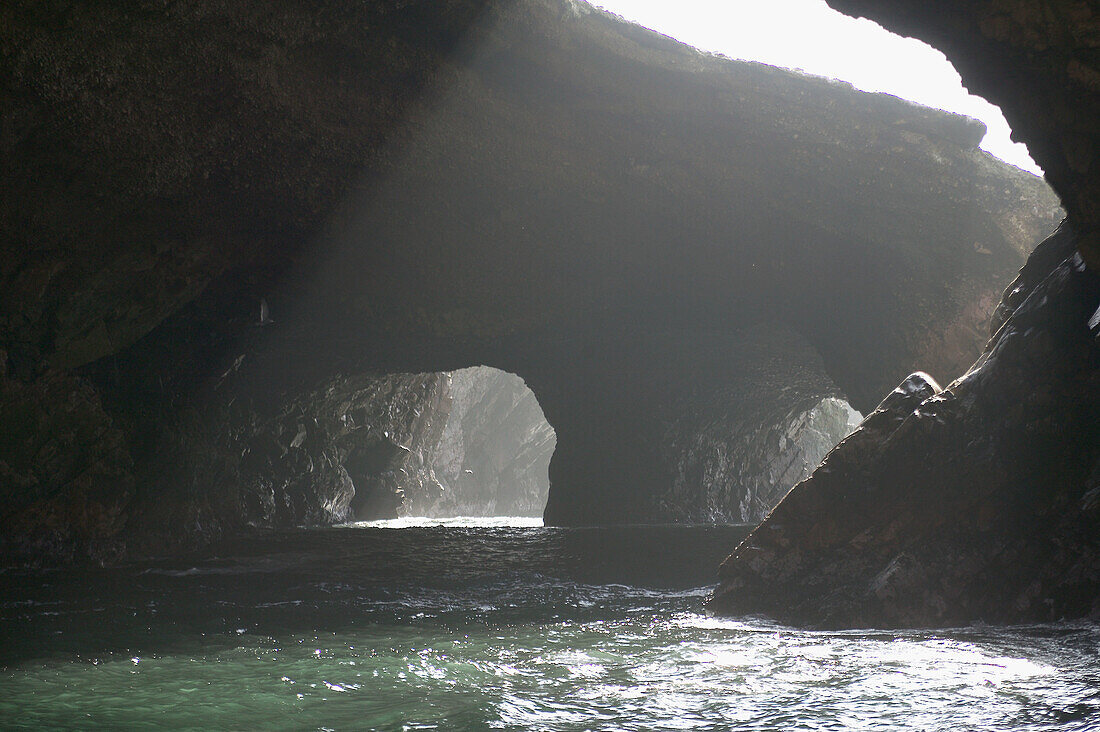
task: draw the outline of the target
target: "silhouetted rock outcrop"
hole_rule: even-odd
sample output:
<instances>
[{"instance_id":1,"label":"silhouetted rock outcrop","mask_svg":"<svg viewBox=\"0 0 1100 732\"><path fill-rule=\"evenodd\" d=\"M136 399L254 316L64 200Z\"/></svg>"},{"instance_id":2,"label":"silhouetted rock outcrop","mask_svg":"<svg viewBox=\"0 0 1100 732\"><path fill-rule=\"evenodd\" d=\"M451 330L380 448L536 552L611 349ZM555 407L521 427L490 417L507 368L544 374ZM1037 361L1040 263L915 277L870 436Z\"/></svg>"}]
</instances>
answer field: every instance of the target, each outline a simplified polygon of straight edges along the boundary
<instances>
[{"instance_id":1,"label":"silhouetted rock outcrop","mask_svg":"<svg viewBox=\"0 0 1100 732\"><path fill-rule=\"evenodd\" d=\"M723 564L711 609L728 613L766 613L784 621L830 626L921 626L989 622L1045 621L1100 612L1100 513L1097 509L1100 439L1100 279L1085 267L1066 225L1037 249L1006 293L993 324L995 332L972 370L942 391L919 373L908 378L851 436L832 451L811 477L796 487Z\"/></svg>"}]
</instances>

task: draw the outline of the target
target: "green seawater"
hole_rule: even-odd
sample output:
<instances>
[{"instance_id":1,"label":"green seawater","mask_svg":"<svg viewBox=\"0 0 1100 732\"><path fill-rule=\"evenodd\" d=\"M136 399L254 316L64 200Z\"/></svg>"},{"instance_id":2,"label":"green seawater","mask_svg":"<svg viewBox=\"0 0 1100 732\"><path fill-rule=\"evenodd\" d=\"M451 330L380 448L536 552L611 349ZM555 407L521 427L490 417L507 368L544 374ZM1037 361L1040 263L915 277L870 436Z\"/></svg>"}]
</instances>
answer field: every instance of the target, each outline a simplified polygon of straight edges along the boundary
<instances>
[{"instance_id":1,"label":"green seawater","mask_svg":"<svg viewBox=\"0 0 1100 732\"><path fill-rule=\"evenodd\" d=\"M715 566L747 530L743 527L629 527L564 530L499 520L412 527L409 522L256 534L196 557L101 570L0 572L0 725L3 729L752 730L1100 730L1100 629L1090 624L938 630L816 632L783 627L761 618L714 619L702 611Z\"/></svg>"}]
</instances>

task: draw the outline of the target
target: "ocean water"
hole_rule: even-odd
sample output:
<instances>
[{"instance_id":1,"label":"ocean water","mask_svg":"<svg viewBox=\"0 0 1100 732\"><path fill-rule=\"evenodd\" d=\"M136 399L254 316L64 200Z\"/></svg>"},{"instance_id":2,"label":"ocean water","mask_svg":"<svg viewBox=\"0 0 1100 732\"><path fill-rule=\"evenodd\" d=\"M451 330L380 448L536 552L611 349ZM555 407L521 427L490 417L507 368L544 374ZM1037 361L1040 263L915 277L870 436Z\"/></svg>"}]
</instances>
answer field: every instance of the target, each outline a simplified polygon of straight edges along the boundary
<instances>
[{"instance_id":1,"label":"ocean water","mask_svg":"<svg viewBox=\"0 0 1100 732\"><path fill-rule=\"evenodd\" d=\"M189 558L88 571L0 572L0 723L2 729L759 730L1100 730L1100 627L1085 624L894 631L815 632L780 626L763 618L711 618L702 609L718 562L747 531L745 527L671 526L545 529L535 519L443 520L429 526L410 520L255 534Z\"/></svg>"}]
</instances>

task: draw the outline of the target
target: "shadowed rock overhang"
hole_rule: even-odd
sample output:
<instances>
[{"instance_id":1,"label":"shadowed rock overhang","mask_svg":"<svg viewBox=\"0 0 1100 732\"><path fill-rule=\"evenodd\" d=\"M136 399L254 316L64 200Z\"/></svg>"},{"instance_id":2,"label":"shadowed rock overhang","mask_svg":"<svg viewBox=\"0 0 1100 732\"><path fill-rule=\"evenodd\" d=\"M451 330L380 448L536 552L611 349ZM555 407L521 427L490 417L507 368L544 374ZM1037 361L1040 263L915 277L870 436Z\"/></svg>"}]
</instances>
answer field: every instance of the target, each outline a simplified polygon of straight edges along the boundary
<instances>
[{"instance_id":1,"label":"shadowed rock overhang","mask_svg":"<svg viewBox=\"0 0 1100 732\"><path fill-rule=\"evenodd\" d=\"M568 1L222 4L8 3L0 12L4 129L0 208L0 330L7 422L0 446L5 516L24 533L53 537L30 547L117 545L136 526L135 505L178 505L220 516L229 528L247 523L236 484L215 468L309 395L325 393L334 409L357 400L355 375L447 371L484 362L521 375L531 386L558 435L547 519L561 523L660 520L674 484L679 501L691 492L676 456L655 449L676 423L687 441L711 428L698 403L736 414L745 396L729 391L730 364L782 359L800 384L743 387L774 390L778 412L795 415L825 397L844 396L864 410L915 367L948 381L977 356L998 291L1062 214L1044 183L979 151L982 124L841 84L713 57ZM317 460L297 460L287 484L317 468ZM167 477L157 460L179 455ZM193 447L197 431L217 444ZM187 444L211 460L190 460Z\"/></svg>"}]
</instances>

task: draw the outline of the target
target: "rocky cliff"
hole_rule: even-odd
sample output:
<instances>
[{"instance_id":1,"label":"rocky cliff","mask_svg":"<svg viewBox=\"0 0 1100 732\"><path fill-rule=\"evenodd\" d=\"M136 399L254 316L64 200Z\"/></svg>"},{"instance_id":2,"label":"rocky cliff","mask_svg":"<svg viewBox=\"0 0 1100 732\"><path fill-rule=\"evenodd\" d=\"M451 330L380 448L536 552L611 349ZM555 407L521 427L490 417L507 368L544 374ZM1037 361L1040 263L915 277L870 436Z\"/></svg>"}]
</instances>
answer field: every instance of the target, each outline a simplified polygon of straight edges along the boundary
<instances>
[{"instance_id":1,"label":"rocky cliff","mask_svg":"<svg viewBox=\"0 0 1100 732\"><path fill-rule=\"evenodd\" d=\"M830 625L860 624L917 625L993 620L1023 621L1097 614L1098 578L1095 516L1097 420L1097 269L1100 264L1100 184L1095 173L1100 97L1095 51L1100 41L1100 15L1090 3L1067 0L954 3L941 2L829 0L844 12L869 16L899 33L920 37L942 49L955 62L969 88L998 104L1066 204L1069 224L1039 248L1001 300L985 352L966 376L939 395L912 394L912 402L895 411L887 407L832 453L814 475L795 490L722 566L722 585L711 605L725 612L760 611L799 621ZM865 516L841 518L835 506L869 508Z\"/></svg>"},{"instance_id":2,"label":"rocky cliff","mask_svg":"<svg viewBox=\"0 0 1100 732\"><path fill-rule=\"evenodd\" d=\"M576 3L557 0L303 3L298 0L105 4L15 1L0 9L0 349L3 353L2 514L11 541L68 557L138 544L178 526L205 537L190 495L210 496L204 516L237 506L238 463L264 454L253 481L256 506L286 506L286 520L331 521L345 514L346 481L355 471L343 424L374 399L365 379L492 364L530 383L557 435L546 518L557 523L611 522L734 515L739 466L711 450L722 429L702 404L737 416L756 407L737 403L753 379L729 386L754 358L779 364L799 380L764 426L732 421L729 428L764 452L747 457L756 476L778 473L782 435L825 398L844 397L863 411L915 367L950 380L980 353L984 320L1025 255L1061 215L1044 183L979 151L980 123L826 81L710 56ZM274 481L263 461L289 461L319 485ZM427 380L394 399L394 415L436 398ZM748 336L762 327L784 334L767 349ZM147 505L168 513L167 526L144 520ZM41 530L80 540L23 541ZM371 452L362 462L392 465Z\"/></svg>"},{"instance_id":3,"label":"rocky cliff","mask_svg":"<svg viewBox=\"0 0 1100 732\"><path fill-rule=\"evenodd\" d=\"M993 334L981 357L965 375L942 390L923 374L912 375L887 397L853 434L831 452L811 477L796 487L722 565L720 586L709 604L719 612L768 614L786 621L828 626L938 626L985 622L1046 621L1098 613L1100 579L1100 281L1075 251L1077 241L1068 224L1039 246L1005 294L992 324Z\"/></svg>"}]
</instances>

